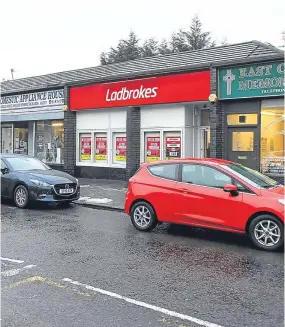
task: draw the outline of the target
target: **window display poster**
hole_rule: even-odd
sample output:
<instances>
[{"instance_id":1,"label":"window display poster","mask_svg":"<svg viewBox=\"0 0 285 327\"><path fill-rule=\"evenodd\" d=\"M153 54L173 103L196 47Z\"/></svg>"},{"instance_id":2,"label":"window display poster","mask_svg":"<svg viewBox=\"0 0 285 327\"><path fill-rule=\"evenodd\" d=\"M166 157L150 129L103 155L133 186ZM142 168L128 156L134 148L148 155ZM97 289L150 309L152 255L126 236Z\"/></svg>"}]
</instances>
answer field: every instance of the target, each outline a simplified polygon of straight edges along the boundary
<instances>
[{"instance_id":1,"label":"window display poster","mask_svg":"<svg viewBox=\"0 0 285 327\"><path fill-rule=\"evenodd\" d=\"M170 136L166 137L166 160L177 158L180 158L181 156L181 137L179 136Z\"/></svg>"},{"instance_id":2,"label":"window display poster","mask_svg":"<svg viewBox=\"0 0 285 327\"><path fill-rule=\"evenodd\" d=\"M160 137L158 136L149 136L151 137L147 137L146 148L146 160L147 162L158 161L160 160Z\"/></svg>"},{"instance_id":3,"label":"window display poster","mask_svg":"<svg viewBox=\"0 0 285 327\"><path fill-rule=\"evenodd\" d=\"M272 157L263 157L261 160L261 172L267 174L280 174L284 175L284 162L285 158L280 156L276 156Z\"/></svg>"},{"instance_id":4,"label":"window display poster","mask_svg":"<svg viewBox=\"0 0 285 327\"><path fill-rule=\"evenodd\" d=\"M91 136L82 136L81 139L81 160L91 160Z\"/></svg>"},{"instance_id":5,"label":"window display poster","mask_svg":"<svg viewBox=\"0 0 285 327\"><path fill-rule=\"evenodd\" d=\"M126 153L127 141L126 137L116 137L116 161L126 161Z\"/></svg>"},{"instance_id":6,"label":"window display poster","mask_svg":"<svg viewBox=\"0 0 285 327\"><path fill-rule=\"evenodd\" d=\"M106 161L107 159L107 137L96 136L95 141L95 147L96 145L95 154L96 152L95 157L96 161L101 161L99 160Z\"/></svg>"}]
</instances>

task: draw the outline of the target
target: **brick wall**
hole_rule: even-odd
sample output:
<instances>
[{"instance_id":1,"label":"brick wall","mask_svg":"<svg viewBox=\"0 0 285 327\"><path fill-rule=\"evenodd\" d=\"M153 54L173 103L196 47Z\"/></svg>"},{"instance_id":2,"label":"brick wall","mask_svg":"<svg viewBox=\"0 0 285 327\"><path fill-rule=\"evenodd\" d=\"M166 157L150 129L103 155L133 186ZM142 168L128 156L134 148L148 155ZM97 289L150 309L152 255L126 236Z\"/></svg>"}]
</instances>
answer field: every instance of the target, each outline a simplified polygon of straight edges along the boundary
<instances>
[{"instance_id":1,"label":"brick wall","mask_svg":"<svg viewBox=\"0 0 285 327\"><path fill-rule=\"evenodd\" d=\"M211 104L210 109L210 140L211 144L210 149L210 156L213 158L225 158L225 146L224 142L225 132L225 111L223 107L223 104L218 101L214 104ZM218 70L215 68L211 68L211 93L218 94Z\"/></svg>"},{"instance_id":2,"label":"brick wall","mask_svg":"<svg viewBox=\"0 0 285 327\"><path fill-rule=\"evenodd\" d=\"M127 137L127 151L126 174L126 178L127 180L132 177L139 167L140 163L140 136L141 120L140 107L131 107L133 108L128 108L127 113L126 133Z\"/></svg>"},{"instance_id":3,"label":"brick wall","mask_svg":"<svg viewBox=\"0 0 285 327\"><path fill-rule=\"evenodd\" d=\"M75 173L76 157L76 112L68 110L64 112L64 171L72 175L76 174ZM64 103L69 107L69 88L65 87Z\"/></svg>"}]
</instances>

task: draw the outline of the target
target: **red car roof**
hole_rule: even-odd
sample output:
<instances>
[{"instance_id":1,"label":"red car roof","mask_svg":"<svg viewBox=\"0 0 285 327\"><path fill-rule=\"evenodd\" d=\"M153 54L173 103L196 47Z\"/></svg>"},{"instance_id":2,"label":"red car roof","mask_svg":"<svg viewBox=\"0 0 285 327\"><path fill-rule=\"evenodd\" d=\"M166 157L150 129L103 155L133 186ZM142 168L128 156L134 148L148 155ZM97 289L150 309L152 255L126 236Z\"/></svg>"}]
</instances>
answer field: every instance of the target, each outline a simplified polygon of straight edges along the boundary
<instances>
[{"instance_id":1,"label":"red car roof","mask_svg":"<svg viewBox=\"0 0 285 327\"><path fill-rule=\"evenodd\" d=\"M195 163L216 164L222 165L223 164L228 164L233 163L232 161L224 160L225 159L207 158L178 158L180 159L175 159L158 161L147 163L143 163L143 165L152 165L159 164L183 162L183 163L188 162Z\"/></svg>"}]
</instances>

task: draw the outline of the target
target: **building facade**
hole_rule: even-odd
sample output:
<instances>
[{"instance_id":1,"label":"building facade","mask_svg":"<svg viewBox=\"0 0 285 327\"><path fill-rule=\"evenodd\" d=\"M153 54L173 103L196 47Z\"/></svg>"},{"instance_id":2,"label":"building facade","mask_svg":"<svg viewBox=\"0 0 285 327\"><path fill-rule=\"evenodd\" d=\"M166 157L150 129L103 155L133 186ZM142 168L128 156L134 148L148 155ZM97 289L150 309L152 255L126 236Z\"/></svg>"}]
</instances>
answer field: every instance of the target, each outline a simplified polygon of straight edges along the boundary
<instances>
[{"instance_id":1,"label":"building facade","mask_svg":"<svg viewBox=\"0 0 285 327\"><path fill-rule=\"evenodd\" d=\"M1 108L2 118L2 151L16 151L20 137L17 123L19 119L25 121L25 131L28 141L21 153L31 154L68 172L80 177L122 179L128 179L135 173L141 162L186 157L212 157L229 159L261 171L282 182L284 178L284 52L267 44L253 41L240 44L137 60L122 63L11 81L2 83ZM47 90L43 91L43 83L60 90L60 104L53 105L26 105L17 109L17 103L12 104L18 111L5 107L16 95L26 99L26 94L34 94L35 99L41 100L46 95L37 95L38 92L52 92ZM57 144L59 138L62 145Z\"/></svg>"},{"instance_id":2,"label":"building facade","mask_svg":"<svg viewBox=\"0 0 285 327\"><path fill-rule=\"evenodd\" d=\"M63 165L64 137L64 114L63 110L64 102L64 88L59 89L50 89L40 91L1 96L1 153L12 153L30 155L34 156L46 163L57 166Z\"/></svg>"}]
</instances>

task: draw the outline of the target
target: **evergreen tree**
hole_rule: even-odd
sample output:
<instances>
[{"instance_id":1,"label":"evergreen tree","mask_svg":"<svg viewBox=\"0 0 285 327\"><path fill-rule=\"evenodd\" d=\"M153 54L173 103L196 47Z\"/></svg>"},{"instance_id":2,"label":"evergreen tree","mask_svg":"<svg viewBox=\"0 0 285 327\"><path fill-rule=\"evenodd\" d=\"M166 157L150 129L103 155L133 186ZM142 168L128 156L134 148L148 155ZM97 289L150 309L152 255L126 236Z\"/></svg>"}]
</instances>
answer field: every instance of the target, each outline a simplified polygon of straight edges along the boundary
<instances>
[{"instance_id":1,"label":"evergreen tree","mask_svg":"<svg viewBox=\"0 0 285 327\"><path fill-rule=\"evenodd\" d=\"M171 38L170 45L171 51L175 53L178 52L182 52L191 50L190 46L188 45L187 40L184 34L185 32L181 30L177 33L173 33Z\"/></svg>"},{"instance_id":2,"label":"evergreen tree","mask_svg":"<svg viewBox=\"0 0 285 327\"><path fill-rule=\"evenodd\" d=\"M102 65L103 65L130 60L132 60L140 58L140 53L139 40L133 31L131 31L127 40L121 39L118 43L118 44L116 48L111 47L109 51L109 52L104 53L103 51L100 56L100 61Z\"/></svg>"},{"instance_id":3,"label":"evergreen tree","mask_svg":"<svg viewBox=\"0 0 285 327\"><path fill-rule=\"evenodd\" d=\"M203 32L202 29L202 24L198 16L196 14L192 20L191 26L189 31L182 31L183 34L185 38L190 49L191 50L196 50L208 48L213 47L215 46L215 42L211 40L210 32Z\"/></svg>"},{"instance_id":4,"label":"evergreen tree","mask_svg":"<svg viewBox=\"0 0 285 327\"><path fill-rule=\"evenodd\" d=\"M158 48L158 52L160 55L164 55L169 54L173 52L171 47L167 41L168 40L163 39L161 43L159 44Z\"/></svg>"},{"instance_id":5,"label":"evergreen tree","mask_svg":"<svg viewBox=\"0 0 285 327\"><path fill-rule=\"evenodd\" d=\"M142 57L150 57L155 56L159 54L158 43L154 38L149 38L151 39L146 40L143 44L140 50L141 56Z\"/></svg>"}]
</instances>

